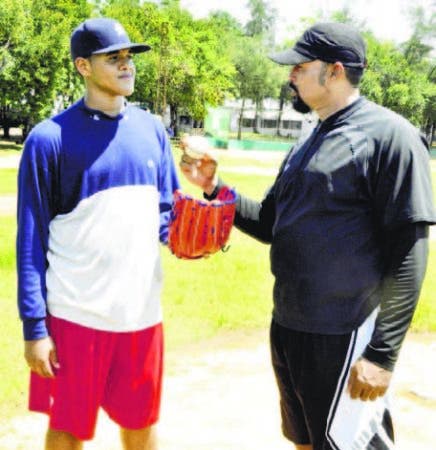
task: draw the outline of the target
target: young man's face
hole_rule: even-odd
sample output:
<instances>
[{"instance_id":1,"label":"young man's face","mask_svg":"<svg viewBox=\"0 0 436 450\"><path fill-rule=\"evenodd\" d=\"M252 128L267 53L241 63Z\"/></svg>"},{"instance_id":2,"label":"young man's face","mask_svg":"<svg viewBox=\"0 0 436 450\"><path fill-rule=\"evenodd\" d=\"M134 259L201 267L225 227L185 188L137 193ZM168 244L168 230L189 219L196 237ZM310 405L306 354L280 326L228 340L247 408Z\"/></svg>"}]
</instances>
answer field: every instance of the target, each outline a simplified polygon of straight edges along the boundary
<instances>
[{"instance_id":1,"label":"young man's face","mask_svg":"<svg viewBox=\"0 0 436 450\"><path fill-rule=\"evenodd\" d=\"M125 49L119 51L98 55L92 55L88 60L88 69L84 75L87 83L87 89L104 95L115 96L128 96L132 94L134 90L135 72L135 66L133 62L132 55L129 49Z\"/></svg>"},{"instance_id":2,"label":"young man's face","mask_svg":"<svg viewBox=\"0 0 436 450\"><path fill-rule=\"evenodd\" d=\"M325 102L327 91L325 84L327 74L326 72L327 64L318 60L296 65L292 69L289 78L291 88L295 91L296 96L293 100L293 104L295 109L300 112L305 113L316 109Z\"/></svg>"}]
</instances>

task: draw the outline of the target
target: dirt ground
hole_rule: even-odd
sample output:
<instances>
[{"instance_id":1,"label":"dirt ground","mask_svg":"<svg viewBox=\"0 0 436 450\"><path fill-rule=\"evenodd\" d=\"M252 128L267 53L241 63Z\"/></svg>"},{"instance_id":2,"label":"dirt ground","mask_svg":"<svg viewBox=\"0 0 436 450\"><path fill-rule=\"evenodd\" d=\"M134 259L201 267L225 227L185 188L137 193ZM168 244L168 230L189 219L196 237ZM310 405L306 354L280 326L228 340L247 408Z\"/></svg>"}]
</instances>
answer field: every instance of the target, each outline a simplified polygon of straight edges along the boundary
<instances>
[{"instance_id":1,"label":"dirt ground","mask_svg":"<svg viewBox=\"0 0 436 450\"><path fill-rule=\"evenodd\" d=\"M167 355L166 371L161 419L159 426L160 450L289 450L294 447L281 436L277 393L269 360L266 330L249 334L232 333ZM395 420L398 450L435 450L436 396L433 379L436 368L436 334L422 335L408 334L396 370L393 385L395 396ZM43 433L48 419L41 415L28 413L0 425L0 450L37 450L43 448ZM101 413L95 439L85 445L85 450L119 450L117 427Z\"/></svg>"}]
</instances>

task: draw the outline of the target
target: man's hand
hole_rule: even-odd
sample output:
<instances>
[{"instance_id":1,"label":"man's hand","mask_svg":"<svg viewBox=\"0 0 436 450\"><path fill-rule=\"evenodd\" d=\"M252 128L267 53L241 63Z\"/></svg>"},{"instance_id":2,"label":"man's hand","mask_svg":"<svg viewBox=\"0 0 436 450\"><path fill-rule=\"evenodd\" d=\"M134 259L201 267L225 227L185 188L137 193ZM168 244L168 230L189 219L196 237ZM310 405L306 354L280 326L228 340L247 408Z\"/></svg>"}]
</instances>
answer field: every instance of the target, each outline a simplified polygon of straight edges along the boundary
<instances>
[{"instance_id":1,"label":"man's hand","mask_svg":"<svg viewBox=\"0 0 436 450\"><path fill-rule=\"evenodd\" d=\"M205 193L211 195L217 184L217 174L216 176L217 161L210 155L211 149L206 139L199 136L184 136L180 142L180 146L183 152L180 163L180 167L182 172L191 183L200 187Z\"/></svg>"},{"instance_id":2,"label":"man's hand","mask_svg":"<svg viewBox=\"0 0 436 450\"><path fill-rule=\"evenodd\" d=\"M392 372L382 368L371 362L363 358L359 358L351 368L348 384L348 388L351 398L356 399L360 399L364 401L370 400L372 401L385 394L389 386L392 376Z\"/></svg>"},{"instance_id":3,"label":"man's hand","mask_svg":"<svg viewBox=\"0 0 436 450\"><path fill-rule=\"evenodd\" d=\"M31 370L43 377L54 378L55 374L53 369L59 369L60 366L57 357L55 345L50 337L47 337L35 340L25 341L25 358Z\"/></svg>"}]
</instances>

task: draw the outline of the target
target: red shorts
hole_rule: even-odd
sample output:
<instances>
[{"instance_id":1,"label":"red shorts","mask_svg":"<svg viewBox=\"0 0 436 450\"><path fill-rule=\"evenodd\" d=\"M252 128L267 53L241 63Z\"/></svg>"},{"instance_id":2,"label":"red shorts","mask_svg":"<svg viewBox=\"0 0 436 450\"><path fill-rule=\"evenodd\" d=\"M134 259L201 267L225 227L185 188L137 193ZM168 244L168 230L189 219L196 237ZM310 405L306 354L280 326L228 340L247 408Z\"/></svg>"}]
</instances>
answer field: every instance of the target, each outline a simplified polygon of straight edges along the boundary
<instances>
[{"instance_id":1,"label":"red shorts","mask_svg":"<svg viewBox=\"0 0 436 450\"><path fill-rule=\"evenodd\" d=\"M30 383L29 410L47 413L50 417L49 428L56 430L68 432L82 440L91 439L94 434L98 411L101 406L116 423L126 429L141 429L149 426L158 421L160 407L163 363L163 333L161 324L140 331L119 333L96 330L78 325L52 316L49 320L50 334L55 343L60 366L54 379L44 378L32 372Z\"/></svg>"}]
</instances>

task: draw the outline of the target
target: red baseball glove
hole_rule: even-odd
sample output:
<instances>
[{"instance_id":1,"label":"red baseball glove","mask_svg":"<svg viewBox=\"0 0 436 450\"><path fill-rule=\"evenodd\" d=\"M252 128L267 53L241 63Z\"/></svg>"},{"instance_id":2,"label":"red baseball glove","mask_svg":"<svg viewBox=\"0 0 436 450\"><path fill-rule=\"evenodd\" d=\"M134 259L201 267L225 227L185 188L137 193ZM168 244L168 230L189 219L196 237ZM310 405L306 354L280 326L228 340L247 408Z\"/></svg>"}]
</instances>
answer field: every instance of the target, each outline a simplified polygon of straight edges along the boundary
<instances>
[{"instance_id":1,"label":"red baseball glove","mask_svg":"<svg viewBox=\"0 0 436 450\"><path fill-rule=\"evenodd\" d=\"M233 223L236 205L236 196L235 191L224 186L219 192L216 199L210 201L194 199L178 190L175 192L171 223L169 229L168 245L173 254L180 258L187 259L195 259L207 256L225 248Z\"/></svg>"}]
</instances>

